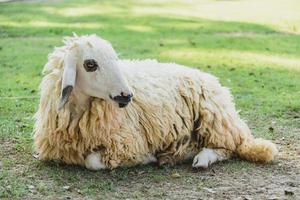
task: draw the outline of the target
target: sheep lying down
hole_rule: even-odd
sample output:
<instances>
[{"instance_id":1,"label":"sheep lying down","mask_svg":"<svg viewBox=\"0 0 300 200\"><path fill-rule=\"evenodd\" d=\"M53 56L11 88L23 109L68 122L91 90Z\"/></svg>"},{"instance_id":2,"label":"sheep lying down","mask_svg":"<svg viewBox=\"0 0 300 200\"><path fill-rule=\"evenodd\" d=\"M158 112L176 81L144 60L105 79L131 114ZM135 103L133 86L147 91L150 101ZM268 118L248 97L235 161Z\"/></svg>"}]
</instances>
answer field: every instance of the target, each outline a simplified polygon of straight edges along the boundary
<instances>
[{"instance_id":1,"label":"sheep lying down","mask_svg":"<svg viewBox=\"0 0 300 200\"><path fill-rule=\"evenodd\" d=\"M173 63L160 63L155 60L120 60L109 42L95 35L77 37L76 35L64 39L65 45L54 50L44 68L44 76L40 86L40 101L38 110L35 115L34 141L36 150L41 160L54 160L84 166L89 169L95 170L155 162L160 165L167 164L174 164L191 159L193 168L206 168L213 163L228 159L234 155L250 161L259 162L271 162L277 154L276 146L268 140L254 138L245 122L239 116L235 108L232 97L228 89L221 86L217 78L202 71Z\"/></svg>"}]
</instances>

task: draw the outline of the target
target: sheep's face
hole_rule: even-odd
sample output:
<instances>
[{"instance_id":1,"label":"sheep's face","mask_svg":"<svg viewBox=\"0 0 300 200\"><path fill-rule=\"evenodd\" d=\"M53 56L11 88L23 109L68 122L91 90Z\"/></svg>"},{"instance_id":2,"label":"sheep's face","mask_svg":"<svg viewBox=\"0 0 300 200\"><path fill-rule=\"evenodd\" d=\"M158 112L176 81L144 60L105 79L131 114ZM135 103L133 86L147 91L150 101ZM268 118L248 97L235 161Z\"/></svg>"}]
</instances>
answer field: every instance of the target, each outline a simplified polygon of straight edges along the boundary
<instances>
[{"instance_id":1,"label":"sheep's face","mask_svg":"<svg viewBox=\"0 0 300 200\"><path fill-rule=\"evenodd\" d=\"M77 42L74 46L70 47L69 52L66 56L65 60L61 106L63 106L67 101L65 99L68 95L74 86L74 92L78 91L88 96L96 97L117 103L118 107L125 107L130 102L133 95L119 67L117 55L109 43L95 36L91 36L84 40Z\"/></svg>"}]
</instances>

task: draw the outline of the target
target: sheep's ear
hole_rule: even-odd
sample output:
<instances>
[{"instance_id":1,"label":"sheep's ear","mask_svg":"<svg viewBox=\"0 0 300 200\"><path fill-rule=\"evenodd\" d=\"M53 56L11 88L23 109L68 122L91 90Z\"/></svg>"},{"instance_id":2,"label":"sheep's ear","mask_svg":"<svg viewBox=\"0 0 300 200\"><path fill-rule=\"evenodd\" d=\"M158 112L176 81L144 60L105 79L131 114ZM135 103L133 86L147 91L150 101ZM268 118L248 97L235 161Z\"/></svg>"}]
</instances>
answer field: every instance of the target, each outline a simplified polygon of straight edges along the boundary
<instances>
[{"instance_id":1,"label":"sheep's ear","mask_svg":"<svg viewBox=\"0 0 300 200\"><path fill-rule=\"evenodd\" d=\"M60 99L59 110L63 108L66 103L68 102L69 98L70 95L74 87L76 78L76 66L78 58L76 53L76 49L73 47L66 53L64 61L64 68L62 80L61 95Z\"/></svg>"}]
</instances>

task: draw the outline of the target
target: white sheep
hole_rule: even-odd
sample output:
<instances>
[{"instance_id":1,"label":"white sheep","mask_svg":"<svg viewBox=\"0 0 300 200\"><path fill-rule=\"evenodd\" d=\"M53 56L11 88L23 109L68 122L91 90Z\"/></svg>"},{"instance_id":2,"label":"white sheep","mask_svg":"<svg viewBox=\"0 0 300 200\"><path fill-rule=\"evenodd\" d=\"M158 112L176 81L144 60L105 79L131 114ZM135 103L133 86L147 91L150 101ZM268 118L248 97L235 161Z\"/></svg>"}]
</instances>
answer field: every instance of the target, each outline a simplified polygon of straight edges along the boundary
<instances>
[{"instance_id":1,"label":"white sheep","mask_svg":"<svg viewBox=\"0 0 300 200\"><path fill-rule=\"evenodd\" d=\"M93 170L123 166L130 166L152 162L160 164L174 164L193 158L192 166L205 168L215 162L228 159L235 154L247 160L261 162L267 162L272 161L277 153L276 146L269 141L262 139L255 139L247 126L240 118L234 106L231 94L227 88L221 86L217 79L213 76L195 69L172 63L160 63L154 60L133 61L119 59L110 43L94 35L77 37L76 35L65 39L65 46L56 49L50 56L44 70L45 74L40 87L41 98L38 110L35 116L36 119L34 133L35 146L41 160L56 160L71 164L77 164Z\"/></svg>"}]
</instances>

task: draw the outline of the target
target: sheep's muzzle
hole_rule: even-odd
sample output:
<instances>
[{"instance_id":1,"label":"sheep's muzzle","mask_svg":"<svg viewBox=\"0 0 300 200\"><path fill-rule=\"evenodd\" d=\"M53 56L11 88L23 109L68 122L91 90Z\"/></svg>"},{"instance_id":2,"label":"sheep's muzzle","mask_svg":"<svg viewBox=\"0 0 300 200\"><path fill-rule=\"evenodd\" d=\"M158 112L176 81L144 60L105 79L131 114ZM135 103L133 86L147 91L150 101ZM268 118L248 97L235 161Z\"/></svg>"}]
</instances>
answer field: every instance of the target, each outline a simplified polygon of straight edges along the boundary
<instances>
[{"instance_id":1,"label":"sheep's muzzle","mask_svg":"<svg viewBox=\"0 0 300 200\"><path fill-rule=\"evenodd\" d=\"M117 103L118 103L119 107L121 108L125 107L130 103L133 96L132 94L125 95L124 96L122 92L121 95L118 95L114 97L110 96L111 99Z\"/></svg>"}]
</instances>

